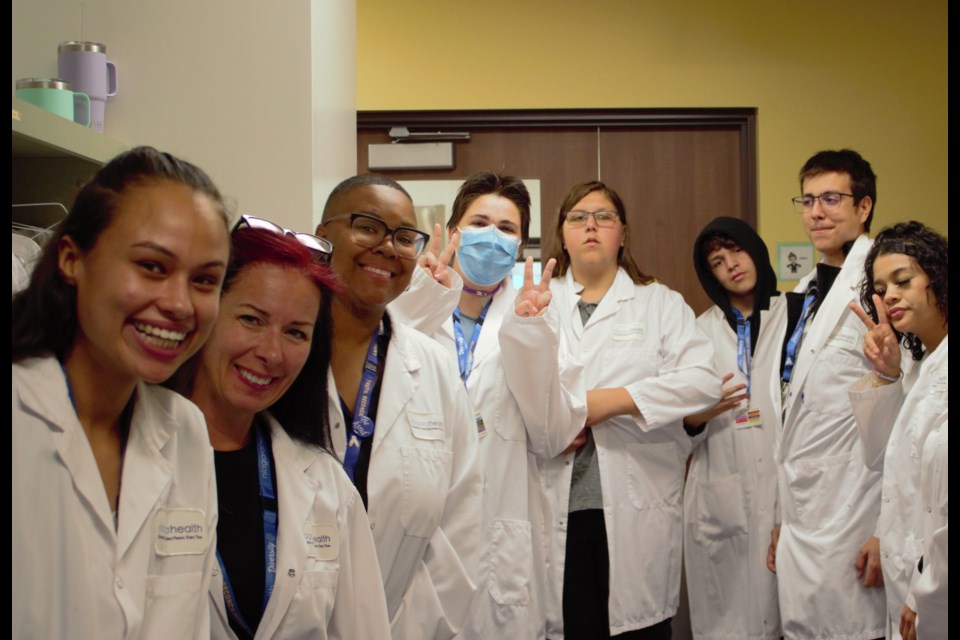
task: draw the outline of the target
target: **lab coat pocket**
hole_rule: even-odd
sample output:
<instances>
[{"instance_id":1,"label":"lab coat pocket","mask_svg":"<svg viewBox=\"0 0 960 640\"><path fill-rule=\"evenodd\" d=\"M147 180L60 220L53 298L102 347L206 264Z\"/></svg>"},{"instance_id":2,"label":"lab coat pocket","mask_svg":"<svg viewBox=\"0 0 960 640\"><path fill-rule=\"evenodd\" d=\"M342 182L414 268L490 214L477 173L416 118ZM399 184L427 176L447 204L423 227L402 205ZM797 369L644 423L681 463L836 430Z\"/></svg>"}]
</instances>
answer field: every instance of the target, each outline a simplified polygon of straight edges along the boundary
<instances>
[{"instance_id":1,"label":"lab coat pocket","mask_svg":"<svg viewBox=\"0 0 960 640\"><path fill-rule=\"evenodd\" d=\"M636 509L658 509L681 504L683 481L683 464L675 444L668 442L662 443L635 443L626 445L629 498Z\"/></svg>"},{"instance_id":2,"label":"lab coat pocket","mask_svg":"<svg viewBox=\"0 0 960 640\"><path fill-rule=\"evenodd\" d=\"M295 593L280 630L289 635L295 635L292 630L299 629L302 635L295 634L299 637L310 637L316 633L316 627L327 628L331 617L337 593L339 570L334 564L331 568L304 571L299 587Z\"/></svg>"},{"instance_id":3,"label":"lab coat pocket","mask_svg":"<svg viewBox=\"0 0 960 640\"><path fill-rule=\"evenodd\" d=\"M824 348L807 377L811 384L804 386L803 397L804 405L811 411L828 416L834 420L841 416L849 415L852 411L847 393L837 393L832 390L836 387L848 387L871 369L863 356L853 351L843 348L829 346Z\"/></svg>"},{"instance_id":4,"label":"lab coat pocket","mask_svg":"<svg viewBox=\"0 0 960 640\"><path fill-rule=\"evenodd\" d=\"M401 447L402 471L402 499L401 524L408 535L419 537L431 537L439 524L451 481L452 453L446 450L411 447Z\"/></svg>"},{"instance_id":5,"label":"lab coat pocket","mask_svg":"<svg viewBox=\"0 0 960 640\"><path fill-rule=\"evenodd\" d=\"M639 343L627 342L613 343L611 348L605 350L603 356L603 367L601 375L604 380L609 379L611 386L616 379L622 383L614 386L621 386L624 381L635 381L648 376L656 375L661 365L659 351L656 347L656 341L652 341L642 346L631 346Z\"/></svg>"},{"instance_id":6,"label":"lab coat pocket","mask_svg":"<svg viewBox=\"0 0 960 640\"><path fill-rule=\"evenodd\" d=\"M325 588L330 589L336 589L339 579L339 571L336 567L332 569L327 569L308 571L304 572L303 578L301 586L306 589L312 590Z\"/></svg>"},{"instance_id":7,"label":"lab coat pocket","mask_svg":"<svg viewBox=\"0 0 960 640\"><path fill-rule=\"evenodd\" d=\"M208 604L206 597L200 597L200 591L204 576L201 572L164 575L148 575L146 581L146 601L143 620L141 629L146 632L145 637L151 637L149 632L153 630L160 632L154 637L163 638L175 637L184 638L193 637L194 627L198 623L201 607L206 608Z\"/></svg>"},{"instance_id":8,"label":"lab coat pocket","mask_svg":"<svg viewBox=\"0 0 960 640\"><path fill-rule=\"evenodd\" d=\"M855 457L854 451L812 460L799 460L795 463L796 469L796 479L794 483L794 493L797 516L800 523L805 527L816 528L845 515L851 509L852 505L849 500L851 490L856 486L858 468L863 466L862 460Z\"/></svg>"},{"instance_id":9,"label":"lab coat pocket","mask_svg":"<svg viewBox=\"0 0 960 640\"><path fill-rule=\"evenodd\" d=\"M747 519L743 503L741 477L739 472L710 482L704 482L696 479L698 524L696 535L699 540L705 542L715 542L747 534Z\"/></svg>"},{"instance_id":10,"label":"lab coat pocket","mask_svg":"<svg viewBox=\"0 0 960 640\"><path fill-rule=\"evenodd\" d=\"M498 605L525 606L529 604L529 581L533 571L531 551L532 547L531 526L529 522L516 520L498 519L491 523L489 532L490 544L488 553L490 566L489 577L489 589L491 596Z\"/></svg>"}]
</instances>

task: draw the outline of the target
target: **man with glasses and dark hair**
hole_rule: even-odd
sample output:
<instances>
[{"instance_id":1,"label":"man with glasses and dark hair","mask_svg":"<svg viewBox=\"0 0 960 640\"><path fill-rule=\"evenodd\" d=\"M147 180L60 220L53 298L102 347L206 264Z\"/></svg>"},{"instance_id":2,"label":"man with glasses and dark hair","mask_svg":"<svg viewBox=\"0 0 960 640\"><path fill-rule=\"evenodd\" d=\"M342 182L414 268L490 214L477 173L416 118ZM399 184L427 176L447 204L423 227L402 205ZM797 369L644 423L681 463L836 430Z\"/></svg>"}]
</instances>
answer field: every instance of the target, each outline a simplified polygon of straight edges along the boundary
<instances>
[{"instance_id":1,"label":"man with glasses and dark hair","mask_svg":"<svg viewBox=\"0 0 960 640\"><path fill-rule=\"evenodd\" d=\"M809 159L800 171L801 196L792 198L809 239L823 258L787 297L787 326L781 355L780 378L783 424L777 436L775 453L779 485L780 525L773 529L767 564L777 575L783 634L787 637L867 639L885 635L885 602L878 540L874 535L880 508L881 473L867 469L847 392L850 384L872 370L861 349L862 331L857 317L847 306L856 299L865 257L872 243L867 235L876 199L876 178L868 162L853 150L821 151Z\"/></svg>"}]
</instances>

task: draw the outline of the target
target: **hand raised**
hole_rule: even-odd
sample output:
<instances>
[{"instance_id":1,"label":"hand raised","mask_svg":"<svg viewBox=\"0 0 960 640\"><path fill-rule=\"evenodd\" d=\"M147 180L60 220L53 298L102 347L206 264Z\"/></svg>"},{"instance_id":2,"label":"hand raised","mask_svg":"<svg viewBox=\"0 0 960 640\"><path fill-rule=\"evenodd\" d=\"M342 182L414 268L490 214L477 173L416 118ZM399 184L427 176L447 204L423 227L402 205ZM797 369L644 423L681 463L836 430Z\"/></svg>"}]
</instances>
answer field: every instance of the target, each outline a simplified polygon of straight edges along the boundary
<instances>
[{"instance_id":1,"label":"hand raised","mask_svg":"<svg viewBox=\"0 0 960 640\"><path fill-rule=\"evenodd\" d=\"M440 246L442 235L442 229L439 224L435 224L434 231L428 246L418 259L418 264L437 282L447 288L451 288L452 280L449 268L450 260L459 246L460 236L459 230L454 231L446 248L441 253Z\"/></svg>"},{"instance_id":2,"label":"hand raised","mask_svg":"<svg viewBox=\"0 0 960 640\"><path fill-rule=\"evenodd\" d=\"M899 376L900 370L901 355L897 338L887 315L886 309L879 295L874 294L872 298L878 317L876 324L856 302L851 302L849 308L860 318L867 330L864 335L863 348L864 355L871 363L876 370L885 375L893 377Z\"/></svg>"},{"instance_id":3,"label":"hand raised","mask_svg":"<svg viewBox=\"0 0 960 640\"><path fill-rule=\"evenodd\" d=\"M544 267L539 284L534 285L533 272L533 257L528 257L525 263L523 284L518 294L515 305L515 313L521 317L532 317L544 315L552 298L549 286L556 260L551 258Z\"/></svg>"}]
</instances>

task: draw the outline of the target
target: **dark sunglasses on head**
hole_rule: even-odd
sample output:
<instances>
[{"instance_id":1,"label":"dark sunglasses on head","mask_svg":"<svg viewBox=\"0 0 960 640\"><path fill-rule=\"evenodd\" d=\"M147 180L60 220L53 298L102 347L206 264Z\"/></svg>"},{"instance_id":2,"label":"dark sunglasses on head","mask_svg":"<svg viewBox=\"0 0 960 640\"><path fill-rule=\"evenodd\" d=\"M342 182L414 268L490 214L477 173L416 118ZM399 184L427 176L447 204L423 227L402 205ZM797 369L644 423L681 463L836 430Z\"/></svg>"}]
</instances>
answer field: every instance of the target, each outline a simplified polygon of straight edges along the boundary
<instances>
[{"instance_id":1,"label":"dark sunglasses on head","mask_svg":"<svg viewBox=\"0 0 960 640\"><path fill-rule=\"evenodd\" d=\"M241 215L233 230L234 231L246 227L270 231L282 235L288 235L292 236L303 245L313 252L317 259L326 263L330 262L334 245L328 240L308 233L291 231L268 220L253 216Z\"/></svg>"}]
</instances>

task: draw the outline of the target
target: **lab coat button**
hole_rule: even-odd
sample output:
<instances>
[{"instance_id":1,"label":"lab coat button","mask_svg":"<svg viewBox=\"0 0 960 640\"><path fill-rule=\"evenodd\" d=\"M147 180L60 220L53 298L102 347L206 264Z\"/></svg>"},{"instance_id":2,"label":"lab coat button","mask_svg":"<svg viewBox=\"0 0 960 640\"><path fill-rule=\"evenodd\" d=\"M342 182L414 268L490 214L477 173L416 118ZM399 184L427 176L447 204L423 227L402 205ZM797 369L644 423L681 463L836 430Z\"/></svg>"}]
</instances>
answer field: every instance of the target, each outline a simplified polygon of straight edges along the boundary
<instances>
[{"instance_id":1,"label":"lab coat button","mask_svg":"<svg viewBox=\"0 0 960 640\"><path fill-rule=\"evenodd\" d=\"M292 578L296 576L296 572L295 569L291 568L288 572L288 576Z\"/></svg>"},{"instance_id":2,"label":"lab coat button","mask_svg":"<svg viewBox=\"0 0 960 640\"><path fill-rule=\"evenodd\" d=\"M118 576L116 576L115 579L115 583L117 588L119 589L123 589L123 583L122 579Z\"/></svg>"},{"instance_id":3,"label":"lab coat button","mask_svg":"<svg viewBox=\"0 0 960 640\"><path fill-rule=\"evenodd\" d=\"M339 424L341 423L337 422L334 424L334 428L337 429L339 429L341 425Z\"/></svg>"}]
</instances>

